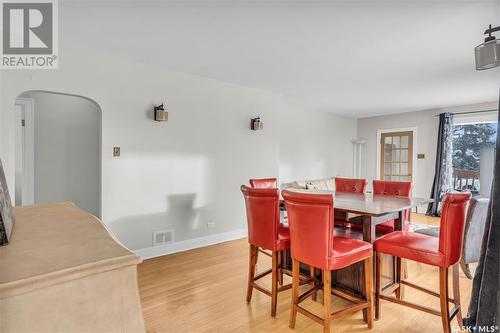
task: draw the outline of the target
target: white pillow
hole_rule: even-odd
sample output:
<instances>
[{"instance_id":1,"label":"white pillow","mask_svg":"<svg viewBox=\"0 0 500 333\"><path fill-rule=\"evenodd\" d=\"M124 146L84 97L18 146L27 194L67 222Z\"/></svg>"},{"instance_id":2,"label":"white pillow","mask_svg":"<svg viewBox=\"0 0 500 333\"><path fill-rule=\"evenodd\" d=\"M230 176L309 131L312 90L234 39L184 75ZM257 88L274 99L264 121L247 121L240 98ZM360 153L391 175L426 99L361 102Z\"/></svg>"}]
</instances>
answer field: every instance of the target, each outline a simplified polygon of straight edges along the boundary
<instances>
[{"instance_id":1,"label":"white pillow","mask_svg":"<svg viewBox=\"0 0 500 333\"><path fill-rule=\"evenodd\" d=\"M292 188L293 187L299 189L307 189L307 185L308 181L302 180L297 181L293 182Z\"/></svg>"},{"instance_id":2,"label":"white pillow","mask_svg":"<svg viewBox=\"0 0 500 333\"><path fill-rule=\"evenodd\" d=\"M304 186L299 185L298 182L294 181L293 182L283 183L280 184L280 189L283 190L290 188L297 189L306 189L305 184L304 182Z\"/></svg>"}]
</instances>

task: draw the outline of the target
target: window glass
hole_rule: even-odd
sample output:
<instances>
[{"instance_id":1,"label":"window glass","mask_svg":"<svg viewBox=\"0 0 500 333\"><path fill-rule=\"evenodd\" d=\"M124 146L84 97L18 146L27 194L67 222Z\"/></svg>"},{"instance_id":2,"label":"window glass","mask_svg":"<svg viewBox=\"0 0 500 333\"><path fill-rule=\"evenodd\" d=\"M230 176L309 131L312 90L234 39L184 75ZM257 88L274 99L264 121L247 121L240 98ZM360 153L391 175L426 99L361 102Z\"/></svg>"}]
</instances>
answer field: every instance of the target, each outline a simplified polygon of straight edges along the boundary
<instances>
[{"instance_id":1,"label":"window glass","mask_svg":"<svg viewBox=\"0 0 500 333\"><path fill-rule=\"evenodd\" d=\"M469 190L477 194L480 190L479 178L480 180L481 160L482 158L486 164L486 156L494 150L497 132L497 123L477 123L473 124L458 124L453 126L453 181L454 189L460 191Z\"/></svg>"},{"instance_id":2,"label":"window glass","mask_svg":"<svg viewBox=\"0 0 500 333\"><path fill-rule=\"evenodd\" d=\"M401 152L401 161L404 162L408 162L408 150L406 149L402 149Z\"/></svg>"},{"instance_id":3,"label":"window glass","mask_svg":"<svg viewBox=\"0 0 500 333\"><path fill-rule=\"evenodd\" d=\"M408 148L408 136L402 136L401 139L401 148Z\"/></svg>"}]
</instances>

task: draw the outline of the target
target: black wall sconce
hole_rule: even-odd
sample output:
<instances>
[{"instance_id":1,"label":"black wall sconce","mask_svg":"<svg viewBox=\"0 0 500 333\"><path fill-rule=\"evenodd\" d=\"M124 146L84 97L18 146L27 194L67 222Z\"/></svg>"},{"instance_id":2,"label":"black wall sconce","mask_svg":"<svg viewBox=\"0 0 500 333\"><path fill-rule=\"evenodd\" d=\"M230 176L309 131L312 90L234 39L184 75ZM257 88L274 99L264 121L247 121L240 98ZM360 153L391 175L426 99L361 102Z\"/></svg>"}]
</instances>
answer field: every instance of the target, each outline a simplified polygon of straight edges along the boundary
<instances>
[{"instance_id":1,"label":"black wall sconce","mask_svg":"<svg viewBox=\"0 0 500 333\"><path fill-rule=\"evenodd\" d=\"M263 122L261 122L260 117L256 117L258 118L252 118L251 120L250 129L255 131L264 129L263 128Z\"/></svg>"},{"instance_id":2,"label":"black wall sconce","mask_svg":"<svg viewBox=\"0 0 500 333\"><path fill-rule=\"evenodd\" d=\"M154 106L154 120L157 121L167 121L168 119L168 112L164 109L164 105L163 103L157 106Z\"/></svg>"}]
</instances>

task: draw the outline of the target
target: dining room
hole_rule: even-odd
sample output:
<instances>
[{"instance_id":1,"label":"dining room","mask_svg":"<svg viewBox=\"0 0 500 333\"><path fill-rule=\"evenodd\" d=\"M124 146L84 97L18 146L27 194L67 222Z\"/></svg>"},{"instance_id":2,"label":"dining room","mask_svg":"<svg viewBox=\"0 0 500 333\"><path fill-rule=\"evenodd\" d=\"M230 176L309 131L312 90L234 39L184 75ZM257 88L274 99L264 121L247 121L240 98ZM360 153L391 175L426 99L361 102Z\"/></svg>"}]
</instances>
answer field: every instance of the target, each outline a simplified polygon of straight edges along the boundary
<instances>
[{"instance_id":1,"label":"dining room","mask_svg":"<svg viewBox=\"0 0 500 333\"><path fill-rule=\"evenodd\" d=\"M372 180L369 191L367 179L332 177L323 179L303 180L280 184L276 178L253 178L240 187L246 210L248 238L147 260L139 268L139 283L146 320L153 330L197 330L248 331L263 332L295 330L299 332L361 332L369 330L376 332L409 332L434 331L453 332L467 329L464 320L470 301L473 281L463 268L464 257L478 244L470 244L470 239L486 218L485 209L490 201L473 197L467 192L448 193L443 197L441 217L433 217L417 211L419 207L429 207L435 200L428 197L414 197L412 181ZM160 317L170 311L183 315L177 305L185 299L186 294L200 299L201 304L190 312L188 321L177 321L165 327ZM469 268L476 270L478 262L472 262ZM159 299L164 299L164 305L158 309ZM162 295L154 295L151 285ZM178 294L179 286L186 293ZM242 304L245 292L247 305Z\"/></svg>"},{"instance_id":2,"label":"dining room","mask_svg":"<svg viewBox=\"0 0 500 333\"><path fill-rule=\"evenodd\" d=\"M79 332L391 332L498 333L500 324L500 224L499 97L500 85L500 0L248 1L17 0L0 0L0 255L0 333Z\"/></svg>"}]
</instances>

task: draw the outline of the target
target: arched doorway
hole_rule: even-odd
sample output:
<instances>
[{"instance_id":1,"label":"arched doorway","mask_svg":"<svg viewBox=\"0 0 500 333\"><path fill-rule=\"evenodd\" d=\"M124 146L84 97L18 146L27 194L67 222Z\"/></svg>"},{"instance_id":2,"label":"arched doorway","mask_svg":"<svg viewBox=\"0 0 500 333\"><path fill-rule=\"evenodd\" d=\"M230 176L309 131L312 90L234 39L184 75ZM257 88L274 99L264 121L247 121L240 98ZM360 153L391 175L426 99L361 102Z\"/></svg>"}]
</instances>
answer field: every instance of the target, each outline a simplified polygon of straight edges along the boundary
<instances>
[{"instance_id":1,"label":"arched doorway","mask_svg":"<svg viewBox=\"0 0 500 333\"><path fill-rule=\"evenodd\" d=\"M72 201L79 207L99 217L101 213L101 120L102 116L100 106L94 101L88 98L80 96L54 92L40 91L28 91L19 95L15 102L16 118L16 151L15 204L41 204L62 201Z\"/></svg>"}]
</instances>

